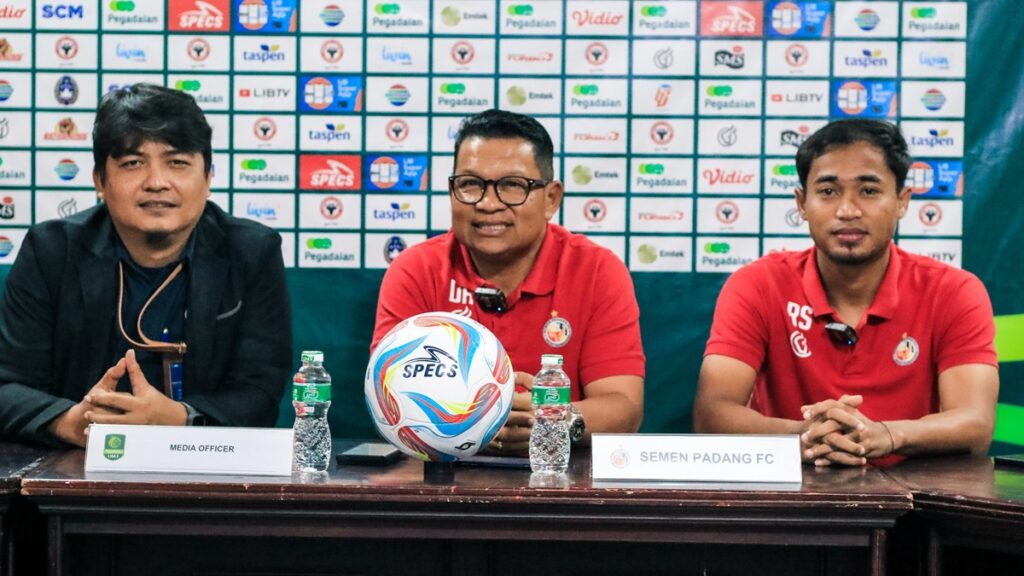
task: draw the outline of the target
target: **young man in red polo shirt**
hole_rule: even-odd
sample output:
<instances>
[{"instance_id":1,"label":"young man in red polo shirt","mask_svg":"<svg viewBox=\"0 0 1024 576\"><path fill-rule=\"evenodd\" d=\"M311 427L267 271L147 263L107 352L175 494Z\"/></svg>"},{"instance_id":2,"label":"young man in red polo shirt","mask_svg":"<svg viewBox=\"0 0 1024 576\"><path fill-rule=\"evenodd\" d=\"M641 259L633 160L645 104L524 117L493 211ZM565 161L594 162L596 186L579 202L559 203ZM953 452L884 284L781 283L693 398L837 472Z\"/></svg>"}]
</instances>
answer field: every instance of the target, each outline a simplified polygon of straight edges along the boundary
<instances>
[{"instance_id":1,"label":"young man in red polo shirt","mask_svg":"<svg viewBox=\"0 0 1024 576\"><path fill-rule=\"evenodd\" d=\"M700 376L694 414L696 431L721 433L800 434L803 461L817 465L863 465L868 459L938 453L986 453L992 439L998 390L993 314L987 291L975 275L899 249L891 242L898 220L905 214L912 191L903 185L910 162L907 145L897 128L882 121L844 120L825 125L799 148L796 161L801 187L796 190L797 208L809 227L815 246L807 251L768 255L731 276L720 294Z\"/></svg>"},{"instance_id":2,"label":"young man in red polo shirt","mask_svg":"<svg viewBox=\"0 0 1024 576\"><path fill-rule=\"evenodd\" d=\"M491 452L526 455L533 421L529 391L542 354L561 354L572 384L573 442L587 442L590 432L636 432L642 420L644 364L639 325L639 312L630 275L622 262L608 250L549 221L561 204L563 185L553 178L553 144L544 127L531 117L491 109L465 119L455 142L455 166L449 181L452 211L451 231L405 250L391 265L382 282L371 349L401 320L426 311L448 311L471 317L493 331L509 354L516 373L517 391L509 420L489 446Z\"/></svg>"}]
</instances>

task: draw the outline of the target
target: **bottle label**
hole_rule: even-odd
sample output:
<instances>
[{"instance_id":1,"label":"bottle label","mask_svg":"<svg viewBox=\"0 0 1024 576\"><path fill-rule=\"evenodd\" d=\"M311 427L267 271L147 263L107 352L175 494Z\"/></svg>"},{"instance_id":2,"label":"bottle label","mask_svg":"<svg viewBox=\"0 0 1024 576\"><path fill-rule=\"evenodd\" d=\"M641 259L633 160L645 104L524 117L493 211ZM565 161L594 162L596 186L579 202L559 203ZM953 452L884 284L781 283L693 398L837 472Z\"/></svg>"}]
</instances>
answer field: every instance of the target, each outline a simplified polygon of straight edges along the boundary
<instances>
[{"instance_id":1,"label":"bottle label","mask_svg":"<svg viewBox=\"0 0 1024 576\"><path fill-rule=\"evenodd\" d=\"M294 382L292 388L292 401L297 402L313 403L316 402L326 402L331 401L331 383L318 384Z\"/></svg>"},{"instance_id":2,"label":"bottle label","mask_svg":"<svg viewBox=\"0 0 1024 576\"><path fill-rule=\"evenodd\" d=\"M571 393L570 387L566 386L553 387L539 386L534 386L532 390L532 403L535 405L543 405L566 404L570 403Z\"/></svg>"}]
</instances>

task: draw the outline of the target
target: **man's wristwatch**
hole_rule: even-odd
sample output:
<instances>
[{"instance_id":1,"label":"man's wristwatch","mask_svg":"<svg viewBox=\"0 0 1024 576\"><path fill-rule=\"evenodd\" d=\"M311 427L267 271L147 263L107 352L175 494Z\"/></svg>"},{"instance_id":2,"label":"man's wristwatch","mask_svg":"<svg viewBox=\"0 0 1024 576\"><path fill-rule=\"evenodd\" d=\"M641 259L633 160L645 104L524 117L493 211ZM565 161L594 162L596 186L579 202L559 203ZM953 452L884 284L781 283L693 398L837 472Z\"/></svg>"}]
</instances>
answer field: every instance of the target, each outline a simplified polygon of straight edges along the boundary
<instances>
[{"instance_id":1,"label":"man's wristwatch","mask_svg":"<svg viewBox=\"0 0 1024 576\"><path fill-rule=\"evenodd\" d=\"M182 402L187 412L186 426L203 426L207 425L207 419L205 415L186 403Z\"/></svg>"},{"instance_id":2,"label":"man's wristwatch","mask_svg":"<svg viewBox=\"0 0 1024 576\"><path fill-rule=\"evenodd\" d=\"M586 429L585 423L582 412L574 405L570 404L571 412L572 414L570 422L570 439L572 444L577 444L583 439Z\"/></svg>"}]
</instances>

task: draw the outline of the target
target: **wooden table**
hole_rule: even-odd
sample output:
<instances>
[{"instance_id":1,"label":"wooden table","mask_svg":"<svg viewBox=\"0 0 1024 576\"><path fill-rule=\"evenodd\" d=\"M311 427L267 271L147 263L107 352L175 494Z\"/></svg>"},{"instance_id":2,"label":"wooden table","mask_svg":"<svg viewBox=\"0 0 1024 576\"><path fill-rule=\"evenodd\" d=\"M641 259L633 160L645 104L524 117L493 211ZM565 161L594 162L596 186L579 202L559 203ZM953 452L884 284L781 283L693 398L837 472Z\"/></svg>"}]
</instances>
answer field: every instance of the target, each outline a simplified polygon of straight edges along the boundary
<instances>
[{"instance_id":1,"label":"wooden table","mask_svg":"<svg viewBox=\"0 0 1024 576\"><path fill-rule=\"evenodd\" d=\"M12 510L20 490L22 475L43 457L45 452L39 449L12 443L0 443L0 574L9 575L14 574L14 566L16 558L15 552L16 548L15 543L16 538L12 534L12 521L20 518L20 510Z\"/></svg>"},{"instance_id":2,"label":"wooden table","mask_svg":"<svg viewBox=\"0 0 1024 576\"><path fill-rule=\"evenodd\" d=\"M978 574L1024 574L1024 473L1010 469L996 468L989 457L912 458L886 470L886 474L912 491L915 513L922 518L926 533L927 551L925 562L927 573L938 576L943 573L957 574L968 571ZM1003 555L982 554L974 551L993 551Z\"/></svg>"},{"instance_id":3,"label":"wooden table","mask_svg":"<svg viewBox=\"0 0 1024 576\"><path fill-rule=\"evenodd\" d=\"M46 460L23 480L22 491L49 520L50 574L95 573L85 565L94 560L99 574L167 574L289 574L306 572L340 574L559 574L632 573L713 574L723 570L765 574L835 573L884 574L886 530L913 507L909 492L876 469L805 470L801 487L694 487L598 485L590 480L589 453L576 452L564 487L531 487L530 471L486 468L458 468L453 482L425 483L422 463L408 458L389 467L345 467L313 481L285 478L118 475L97 476L83 474L83 451L72 451Z\"/></svg>"}]
</instances>

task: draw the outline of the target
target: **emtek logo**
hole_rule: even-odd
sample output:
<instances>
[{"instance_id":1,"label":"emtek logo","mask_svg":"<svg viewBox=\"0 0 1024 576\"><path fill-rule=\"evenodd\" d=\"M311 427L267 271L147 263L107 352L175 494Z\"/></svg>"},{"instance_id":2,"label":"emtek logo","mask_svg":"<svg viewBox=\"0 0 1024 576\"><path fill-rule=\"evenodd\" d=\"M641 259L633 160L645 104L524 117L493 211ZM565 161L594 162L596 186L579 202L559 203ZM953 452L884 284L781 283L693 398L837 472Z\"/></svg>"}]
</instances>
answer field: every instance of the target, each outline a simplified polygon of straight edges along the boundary
<instances>
[{"instance_id":1,"label":"emtek logo","mask_svg":"<svg viewBox=\"0 0 1024 576\"><path fill-rule=\"evenodd\" d=\"M528 4L510 4L507 11L510 16L514 16L527 17L532 16L534 12L532 5Z\"/></svg>"},{"instance_id":2,"label":"emtek logo","mask_svg":"<svg viewBox=\"0 0 1024 576\"><path fill-rule=\"evenodd\" d=\"M397 15L401 12L401 8L399 4L377 4L374 9L374 13L381 15Z\"/></svg>"},{"instance_id":3,"label":"emtek logo","mask_svg":"<svg viewBox=\"0 0 1024 576\"><path fill-rule=\"evenodd\" d=\"M60 4L56 5L44 4L42 7L42 18L73 19L84 19L84 6L80 5L72 5Z\"/></svg>"},{"instance_id":4,"label":"emtek logo","mask_svg":"<svg viewBox=\"0 0 1024 576\"><path fill-rule=\"evenodd\" d=\"M728 97L732 96L733 92L733 88L729 85L710 85L707 89L707 95L711 97Z\"/></svg>"}]
</instances>

